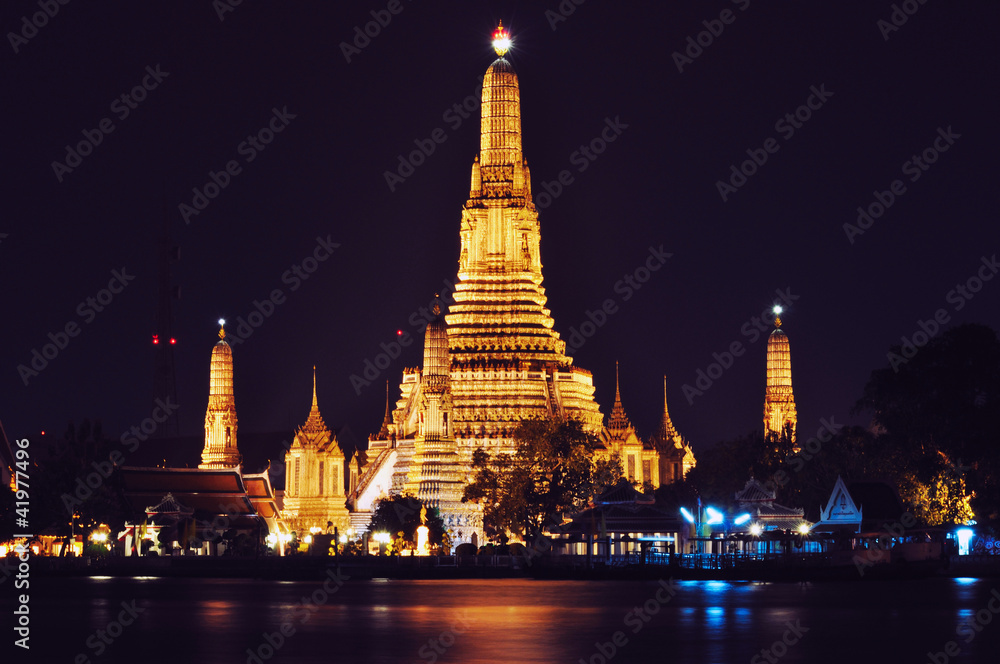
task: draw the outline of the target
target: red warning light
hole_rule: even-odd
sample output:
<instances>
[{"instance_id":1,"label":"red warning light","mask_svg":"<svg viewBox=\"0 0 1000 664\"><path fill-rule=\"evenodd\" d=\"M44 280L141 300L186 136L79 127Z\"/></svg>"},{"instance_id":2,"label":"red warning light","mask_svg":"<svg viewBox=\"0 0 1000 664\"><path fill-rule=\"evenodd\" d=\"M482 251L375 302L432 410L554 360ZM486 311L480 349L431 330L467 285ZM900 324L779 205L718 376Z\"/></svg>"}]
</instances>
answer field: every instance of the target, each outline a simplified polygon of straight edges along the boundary
<instances>
[{"instance_id":1,"label":"red warning light","mask_svg":"<svg viewBox=\"0 0 1000 664\"><path fill-rule=\"evenodd\" d=\"M402 330L397 330L397 336L402 336L403 332Z\"/></svg>"},{"instance_id":2,"label":"red warning light","mask_svg":"<svg viewBox=\"0 0 1000 664\"><path fill-rule=\"evenodd\" d=\"M171 345L175 345L176 343L176 339L172 337L171 337L169 341L169 342Z\"/></svg>"},{"instance_id":3,"label":"red warning light","mask_svg":"<svg viewBox=\"0 0 1000 664\"><path fill-rule=\"evenodd\" d=\"M152 337L152 341L153 345L155 345L159 344L159 340L158 335L154 334Z\"/></svg>"}]
</instances>

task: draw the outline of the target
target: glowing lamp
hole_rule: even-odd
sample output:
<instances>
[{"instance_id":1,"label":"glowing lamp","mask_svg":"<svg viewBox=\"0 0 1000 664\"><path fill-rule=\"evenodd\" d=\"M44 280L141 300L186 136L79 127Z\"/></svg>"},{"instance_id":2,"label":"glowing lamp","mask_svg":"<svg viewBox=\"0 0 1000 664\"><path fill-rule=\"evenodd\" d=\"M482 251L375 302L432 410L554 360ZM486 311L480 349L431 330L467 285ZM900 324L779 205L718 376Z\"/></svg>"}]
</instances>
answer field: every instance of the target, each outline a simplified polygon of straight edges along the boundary
<instances>
[{"instance_id":1,"label":"glowing lamp","mask_svg":"<svg viewBox=\"0 0 1000 664\"><path fill-rule=\"evenodd\" d=\"M502 20L492 35L492 45L498 56L504 56L508 51L512 44L509 32L502 27Z\"/></svg>"},{"instance_id":2,"label":"glowing lamp","mask_svg":"<svg viewBox=\"0 0 1000 664\"><path fill-rule=\"evenodd\" d=\"M755 523L750 525L750 531L751 535L755 536L759 536L763 530L761 525L759 523Z\"/></svg>"},{"instance_id":3,"label":"glowing lamp","mask_svg":"<svg viewBox=\"0 0 1000 664\"><path fill-rule=\"evenodd\" d=\"M705 510L708 515L707 525L715 525L723 523L724 518L721 512L716 509L712 507L706 507Z\"/></svg>"},{"instance_id":4,"label":"glowing lamp","mask_svg":"<svg viewBox=\"0 0 1000 664\"><path fill-rule=\"evenodd\" d=\"M153 345L157 345L159 344L159 340L158 335L154 334L152 337L152 341Z\"/></svg>"},{"instance_id":5,"label":"glowing lamp","mask_svg":"<svg viewBox=\"0 0 1000 664\"><path fill-rule=\"evenodd\" d=\"M808 535L810 531L810 527L807 523L803 523L798 526L798 530L799 534L804 535Z\"/></svg>"},{"instance_id":6,"label":"glowing lamp","mask_svg":"<svg viewBox=\"0 0 1000 664\"><path fill-rule=\"evenodd\" d=\"M218 323L220 326L224 326L225 324L225 320L224 318L220 318L218 321Z\"/></svg>"},{"instance_id":7,"label":"glowing lamp","mask_svg":"<svg viewBox=\"0 0 1000 664\"><path fill-rule=\"evenodd\" d=\"M738 516L734 519L734 525L738 526L743 524L750 520L751 516L749 513L745 513Z\"/></svg>"},{"instance_id":8,"label":"glowing lamp","mask_svg":"<svg viewBox=\"0 0 1000 664\"><path fill-rule=\"evenodd\" d=\"M695 520L692 514L685 508L681 506L680 511L685 520L689 523L694 524Z\"/></svg>"},{"instance_id":9,"label":"glowing lamp","mask_svg":"<svg viewBox=\"0 0 1000 664\"><path fill-rule=\"evenodd\" d=\"M306 535L303 540L306 544L311 544L312 542L312 535Z\"/></svg>"},{"instance_id":10,"label":"glowing lamp","mask_svg":"<svg viewBox=\"0 0 1000 664\"><path fill-rule=\"evenodd\" d=\"M969 544L974 534L973 530L968 528L961 528L956 531L956 536L958 540L958 555L969 555L970 548Z\"/></svg>"},{"instance_id":11,"label":"glowing lamp","mask_svg":"<svg viewBox=\"0 0 1000 664\"><path fill-rule=\"evenodd\" d=\"M175 345L176 343L176 339L172 337L171 337L169 341L169 342L171 345Z\"/></svg>"},{"instance_id":12,"label":"glowing lamp","mask_svg":"<svg viewBox=\"0 0 1000 664\"><path fill-rule=\"evenodd\" d=\"M783 312L783 308L779 305L775 305L773 308L773 313L777 315L779 315Z\"/></svg>"}]
</instances>

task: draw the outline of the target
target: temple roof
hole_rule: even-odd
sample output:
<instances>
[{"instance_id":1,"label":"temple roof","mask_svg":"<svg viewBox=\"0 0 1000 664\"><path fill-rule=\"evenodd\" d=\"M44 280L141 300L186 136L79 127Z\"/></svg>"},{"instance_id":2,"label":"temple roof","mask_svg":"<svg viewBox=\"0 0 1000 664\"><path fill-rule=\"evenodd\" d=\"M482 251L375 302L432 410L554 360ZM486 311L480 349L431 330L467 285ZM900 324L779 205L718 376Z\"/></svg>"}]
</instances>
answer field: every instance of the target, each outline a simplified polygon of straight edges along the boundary
<instances>
[{"instance_id":1,"label":"temple roof","mask_svg":"<svg viewBox=\"0 0 1000 664\"><path fill-rule=\"evenodd\" d=\"M310 411L306 421L300 429L302 431L308 434L320 434L329 431L319 411L318 404L316 386L316 370L314 364L313 369L313 383L312 402Z\"/></svg>"},{"instance_id":2,"label":"temple roof","mask_svg":"<svg viewBox=\"0 0 1000 664\"><path fill-rule=\"evenodd\" d=\"M608 419L607 429L614 433L620 433L624 434L633 428L631 423L626 414L621 401L619 385L618 366L616 361L616 386L615 401Z\"/></svg>"}]
</instances>

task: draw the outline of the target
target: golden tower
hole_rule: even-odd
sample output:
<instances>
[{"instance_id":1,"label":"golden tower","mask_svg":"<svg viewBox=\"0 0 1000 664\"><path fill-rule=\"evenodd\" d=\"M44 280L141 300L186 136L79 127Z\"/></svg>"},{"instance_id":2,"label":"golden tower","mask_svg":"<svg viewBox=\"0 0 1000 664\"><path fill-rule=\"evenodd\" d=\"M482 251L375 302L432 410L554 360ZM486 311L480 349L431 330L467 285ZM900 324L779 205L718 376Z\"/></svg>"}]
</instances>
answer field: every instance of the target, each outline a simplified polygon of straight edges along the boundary
<instances>
[{"instance_id":1,"label":"golden tower","mask_svg":"<svg viewBox=\"0 0 1000 664\"><path fill-rule=\"evenodd\" d=\"M313 388L311 409L304 424L296 430L293 442L285 456L285 494L282 511L284 519L293 530L306 532L311 528L318 528L326 532L329 523L343 531L349 526L349 514L346 507L345 476L345 457L339 446L336 436L327 427L318 408L315 367L313 367Z\"/></svg>"},{"instance_id":2,"label":"golden tower","mask_svg":"<svg viewBox=\"0 0 1000 664\"><path fill-rule=\"evenodd\" d=\"M210 390L205 422L205 440L200 468L207 469L238 467L242 459L237 447L237 419L234 394L232 349L225 338L224 320L220 320L219 340L212 350L210 369Z\"/></svg>"},{"instance_id":3,"label":"golden tower","mask_svg":"<svg viewBox=\"0 0 1000 664\"><path fill-rule=\"evenodd\" d=\"M471 505L464 505L461 501L465 480L465 473L452 430L452 401L450 387L450 361L447 330L444 321L439 318L428 324L425 334L424 359L421 375L421 399L418 431L413 439L413 452L408 464L405 491L417 496L425 506L436 507L451 525L471 525L470 517L477 510ZM454 518L461 513L464 518Z\"/></svg>"},{"instance_id":4,"label":"golden tower","mask_svg":"<svg viewBox=\"0 0 1000 664\"><path fill-rule=\"evenodd\" d=\"M511 42L502 25L494 34L494 47L499 57L486 69L482 92L480 152L472 165L470 195L461 212L459 269L454 298L446 318L451 360L455 432L459 439L501 442L521 419L559 414L580 419L588 430L597 433L601 428L602 415L593 399L594 387L591 372L572 366L572 358L565 354L566 344L555 330L542 283L538 213L532 201L530 172L522 151L520 105L518 78L509 61L502 57Z\"/></svg>"},{"instance_id":5,"label":"golden tower","mask_svg":"<svg viewBox=\"0 0 1000 664\"><path fill-rule=\"evenodd\" d=\"M792 385L789 339L781 329L781 306L776 306L774 310L775 316L775 328L769 337L767 348L766 386L763 418L765 438L776 439L787 433L790 441L794 443L796 439L797 416Z\"/></svg>"}]
</instances>

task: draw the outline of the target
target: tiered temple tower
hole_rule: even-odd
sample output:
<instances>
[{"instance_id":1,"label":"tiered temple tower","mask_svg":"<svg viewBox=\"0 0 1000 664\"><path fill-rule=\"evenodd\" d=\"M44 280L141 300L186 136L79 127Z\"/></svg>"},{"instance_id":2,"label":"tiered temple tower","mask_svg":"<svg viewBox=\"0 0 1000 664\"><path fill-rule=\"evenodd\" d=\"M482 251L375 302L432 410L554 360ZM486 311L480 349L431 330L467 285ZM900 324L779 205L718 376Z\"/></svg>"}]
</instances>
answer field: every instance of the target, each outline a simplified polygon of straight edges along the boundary
<instances>
[{"instance_id":1,"label":"tiered temple tower","mask_svg":"<svg viewBox=\"0 0 1000 664\"><path fill-rule=\"evenodd\" d=\"M210 374L210 391L205 423L205 440L200 468L212 469L238 467L242 459L237 447L237 419L234 394L232 349L225 338L224 320L220 320L219 340L214 346L211 357Z\"/></svg>"},{"instance_id":2,"label":"tiered temple tower","mask_svg":"<svg viewBox=\"0 0 1000 664\"><path fill-rule=\"evenodd\" d=\"M390 424L369 440L368 463L359 482L354 500L355 522L360 525L380 493L410 491L439 502L442 514L456 541L468 541L472 532L481 532L477 517L470 521L471 505L462 505L459 512L450 513L446 506L461 498L456 490L468 481L473 450L484 447L491 453L514 451L513 431L522 419L561 416L579 419L586 430L597 435L602 429L602 416L595 400L592 373L574 366L554 326L542 283L538 213L532 199L529 167L522 153L520 106L518 78L505 55L510 39L502 26L493 35L498 58L486 69L482 93L480 151L472 166L469 198L461 211L460 234L461 245L454 301L443 321L427 331L424 369L405 370ZM438 347L447 338L447 348Z\"/></svg>"},{"instance_id":3,"label":"tiered temple tower","mask_svg":"<svg viewBox=\"0 0 1000 664\"><path fill-rule=\"evenodd\" d=\"M485 72L482 94L480 152L472 165L470 195L462 210L460 226L461 251L453 303L446 317L452 365L453 426L461 445L509 448L509 433L520 419L558 414L580 419L588 431L598 433L603 419L593 398L594 390L591 372L572 366L572 358L565 354L566 344L555 330L542 282L538 212L532 201L530 172L522 151L520 106L518 77L505 57L508 37L502 27L493 36L498 57Z\"/></svg>"},{"instance_id":4,"label":"tiered temple tower","mask_svg":"<svg viewBox=\"0 0 1000 664\"><path fill-rule=\"evenodd\" d=\"M691 444L683 438L674 426L669 414L667 402L666 377L664 377L663 411L660 424L656 432L652 437L652 442L659 455L659 480L662 485L667 484L684 479L689 471L695 467L696 462Z\"/></svg>"},{"instance_id":5,"label":"tiered temple tower","mask_svg":"<svg viewBox=\"0 0 1000 664\"><path fill-rule=\"evenodd\" d=\"M472 505L463 505L461 500L466 474L452 430L453 422L452 415L453 409L450 385L450 362L447 331L444 321L439 318L427 325L425 336L424 360L421 376L421 400L418 430L413 439L413 454L408 464L405 491L417 496L426 507L437 507L442 514L466 513L467 517L476 511ZM456 522L470 522L468 517Z\"/></svg>"},{"instance_id":6,"label":"tiered temple tower","mask_svg":"<svg viewBox=\"0 0 1000 664\"><path fill-rule=\"evenodd\" d=\"M606 427L599 437L605 448L597 453L608 456L617 455L621 462L625 476L630 481L641 485L648 483L655 487L660 485L658 456L652 444L643 442L638 436L624 409L620 394L617 362L616 365L616 385L615 402L609 415Z\"/></svg>"},{"instance_id":7,"label":"tiered temple tower","mask_svg":"<svg viewBox=\"0 0 1000 664\"><path fill-rule=\"evenodd\" d=\"M776 439L787 433L790 441L794 444L796 439L797 416L792 384L789 340L781 329L780 306L774 308L775 318L775 328L769 337L767 350L766 385L763 419L765 438Z\"/></svg>"},{"instance_id":8,"label":"tiered temple tower","mask_svg":"<svg viewBox=\"0 0 1000 664\"><path fill-rule=\"evenodd\" d=\"M349 525L349 514L346 506L345 475L347 466L336 437L325 424L318 407L315 366L313 372L313 389L311 409L305 422L295 433L293 442L285 456L285 494L282 512L285 520L293 530L308 532L310 528L318 528L323 531L336 526L342 533Z\"/></svg>"}]
</instances>

